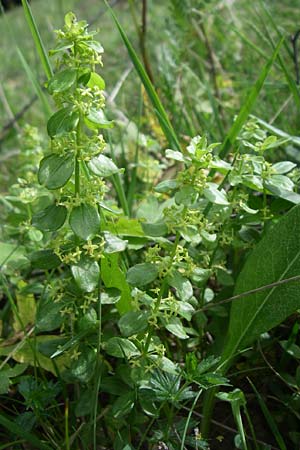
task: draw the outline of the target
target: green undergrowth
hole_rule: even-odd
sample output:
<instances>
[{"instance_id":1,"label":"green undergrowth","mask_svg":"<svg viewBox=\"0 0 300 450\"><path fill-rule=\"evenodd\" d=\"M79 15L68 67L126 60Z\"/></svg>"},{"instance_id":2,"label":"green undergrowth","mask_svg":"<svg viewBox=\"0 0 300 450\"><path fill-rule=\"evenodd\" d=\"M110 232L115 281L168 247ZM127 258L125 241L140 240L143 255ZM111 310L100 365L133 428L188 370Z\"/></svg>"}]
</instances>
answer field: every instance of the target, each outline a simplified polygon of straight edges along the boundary
<instances>
[{"instance_id":1,"label":"green undergrowth","mask_svg":"<svg viewBox=\"0 0 300 450\"><path fill-rule=\"evenodd\" d=\"M7 33L1 51L4 63L1 82L4 111L12 116L30 95L38 98L27 114L2 135L2 173L0 253L0 448L19 449L150 450L230 449L257 450L298 448L300 404L299 290L300 272L299 114L300 94L297 82L297 57L289 39L297 34L296 3L274 8L273 2L170 0L166 2L118 2L112 9L107 2L56 1L51 3L22 1L23 8L0 18ZM7 79L16 70L16 78Z\"/></svg>"}]
</instances>

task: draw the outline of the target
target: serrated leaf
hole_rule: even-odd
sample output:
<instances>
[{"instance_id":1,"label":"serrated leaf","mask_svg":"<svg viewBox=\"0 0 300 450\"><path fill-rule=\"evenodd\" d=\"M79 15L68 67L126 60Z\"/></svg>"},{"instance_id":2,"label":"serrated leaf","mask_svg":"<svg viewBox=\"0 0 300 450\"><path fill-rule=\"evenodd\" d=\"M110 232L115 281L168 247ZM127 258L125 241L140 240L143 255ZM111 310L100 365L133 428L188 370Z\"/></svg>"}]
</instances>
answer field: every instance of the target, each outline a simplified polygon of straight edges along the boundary
<instances>
[{"instance_id":1,"label":"serrated leaf","mask_svg":"<svg viewBox=\"0 0 300 450\"><path fill-rule=\"evenodd\" d=\"M67 215L67 208L61 205L54 205L49 206L45 209L33 215L32 221L32 225L39 229L43 231L56 231L64 225Z\"/></svg>"},{"instance_id":2,"label":"serrated leaf","mask_svg":"<svg viewBox=\"0 0 300 450\"><path fill-rule=\"evenodd\" d=\"M103 177L108 177L119 172L118 168L112 160L112 159L102 154L99 155L91 159L88 164L88 167L92 173L98 176Z\"/></svg>"},{"instance_id":3,"label":"serrated leaf","mask_svg":"<svg viewBox=\"0 0 300 450\"><path fill-rule=\"evenodd\" d=\"M38 180L40 184L48 188L49 190L61 188L65 185L72 175L74 170L74 159L73 155L60 156L56 154L51 154L42 159L40 163L38 174Z\"/></svg>"},{"instance_id":4,"label":"serrated leaf","mask_svg":"<svg viewBox=\"0 0 300 450\"><path fill-rule=\"evenodd\" d=\"M72 229L75 234L82 239L86 240L90 239L96 235L100 230L100 218L99 214L97 210L93 205L85 204L81 204L81 205L73 208L70 215L69 222Z\"/></svg>"}]
</instances>

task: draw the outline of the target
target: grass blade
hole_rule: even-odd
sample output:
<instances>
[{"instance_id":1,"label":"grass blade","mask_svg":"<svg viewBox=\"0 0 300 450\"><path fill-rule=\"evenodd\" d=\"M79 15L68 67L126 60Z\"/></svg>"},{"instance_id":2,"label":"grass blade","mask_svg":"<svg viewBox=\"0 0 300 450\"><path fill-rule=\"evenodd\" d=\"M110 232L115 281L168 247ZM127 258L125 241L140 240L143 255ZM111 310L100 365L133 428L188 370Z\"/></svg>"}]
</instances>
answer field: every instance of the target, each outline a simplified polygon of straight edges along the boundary
<instances>
[{"instance_id":1,"label":"grass blade","mask_svg":"<svg viewBox=\"0 0 300 450\"><path fill-rule=\"evenodd\" d=\"M28 78L31 83L36 94L40 100L42 104L44 113L46 119L48 119L52 114L51 108L47 98L44 93L39 82L37 80L31 69L24 56L20 49L17 46L17 52L23 66Z\"/></svg>"},{"instance_id":2,"label":"grass blade","mask_svg":"<svg viewBox=\"0 0 300 450\"><path fill-rule=\"evenodd\" d=\"M266 420L280 449L281 450L287 450L287 448L280 433L276 424L265 402L253 383L252 383L250 379L248 377L248 380L251 386L255 393L258 400L258 402Z\"/></svg>"},{"instance_id":3,"label":"grass blade","mask_svg":"<svg viewBox=\"0 0 300 450\"><path fill-rule=\"evenodd\" d=\"M32 35L38 53L43 67L48 80L53 76L53 73L48 56L44 46L36 24L30 7L27 0L22 0L22 3L26 19Z\"/></svg>"},{"instance_id":4,"label":"grass blade","mask_svg":"<svg viewBox=\"0 0 300 450\"><path fill-rule=\"evenodd\" d=\"M40 441L36 436L31 433L27 431L21 426L2 415L0 415L0 424L6 429L16 436L23 437L21 438L26 439L27 442L31 444L36 448L42 450L51 450L51 448L47 445Z\"/></svg>"},{"instance_id":5,"label":"grass blade","mask_svg":"<svg viewBox=\"0 0 300 450\"><path fill-rule=\"evenodd\" d=\"M250 91L250 92L234 123L226 137L223 145L220 152L220 157L224 158L228 153L235 141L244 124L247 120L249 115L260 92L269 73L271 68L277 57L280 49L285 38L281 38L268 62L264 66L255 84Z\"/></svg>"},{"instance_id":6,"label":"grass blade","mask_svg":"<svg viewBox=\"0 0 300 450\"><path fill-rule=\"evenodd\" d=\"M128 38L124 30L118 20L116 16L106 0L104 0L120 33L122 39L126 47L132 62L143 84L153 106L158 119L162 129L168 141L170 146L180 151L181 149L179 141L173 128L166 112L146 72L142 63L133 47Z\"/></svg>"}]
</instances>

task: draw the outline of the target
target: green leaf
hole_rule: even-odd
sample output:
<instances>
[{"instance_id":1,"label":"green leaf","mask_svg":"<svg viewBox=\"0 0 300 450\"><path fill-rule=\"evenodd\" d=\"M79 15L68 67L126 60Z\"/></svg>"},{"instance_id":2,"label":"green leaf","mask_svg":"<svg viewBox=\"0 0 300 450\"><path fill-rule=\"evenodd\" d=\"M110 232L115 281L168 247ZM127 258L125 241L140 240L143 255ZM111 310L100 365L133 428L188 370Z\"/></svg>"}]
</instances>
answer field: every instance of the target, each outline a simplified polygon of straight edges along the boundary
<instances>
[{"instance_id":1,"label":"green leaf","mask_svg":"<svg viewBox=\"0 0 300 450\"><path fill-rule=\"evenodd\" d=\"M127 242L108 232L104 232L105 244L104 249L104 253L109 254L115 253L122 252L126 249L127 245Z\"/></svg>"},{"instance_id":2,"label":"green leaf","mask_svg":"<svg viewBox=\"0 0 300 450\"><path fill-rule=\"evenodd\" d=\"M105 287L111 289L111 288L118 289L121 293L121 297L116 306L120 314L123 314L131 309L131 290L126 280L125 274L123 272L120 268L118 263L119 253L113 253L115 254L106 255L101 261L101 276ZM108 296L110 293L113 297L117 294L112 291L107 289ZM102 295L104 295L104 299L106 298L104 293L100 295L102 300Z\"/></svg>"},{"instance_id":3,"label":"green leaf","mask_svg":"<svg viewBox=\"0 0 300 450\"><path fill-rule=\"evenodd\" d=\"M38 29L33 15L29 4L27 0L22 0L22 3L26 20L32 35L35 45L37 51L42 64L43 68L48 80L53 76L53 74L50 62Z\"/></svg>"},{"instance_id":4,"label":"green leaf","mask_svg":"<svg viewBox=\"0 0 300 450\"><path fill-rule=\"evenodd\" d=\"M79 288L84 292L92 292L98 285L100 272L98 263L96 261L84 258L76 265L72 265L71 269L73 276Z\"/></svg>"},{"instance_id":5,"label":"green leaf","mask_svg":"<svg viewBox=\"0 0 300 450\"><path fill-rule=\"evenodd\" d=\"M115 419L118 419L125 416L126 415L133 409L134 405L135 397L135 393L130 391L126 393L117 398L117 400L113 403L111 411L112 414ZM129 445L124 448L128 447L130 450L131 448Z\"/></svg>"},{"instance_id":6,"label":"green leaf","mask_svg":"<svg viewBox=\"0 0 300 450\"><path fill-rule=\"evenodd\" d=\"M177 272L173 273L172 277L168 277L168 284L173 287L175 288L177 296L178 296L180 300L184 301L188 301L193 295L193 289L191 284L189 280L181 275L180 273L176 271Z\"/></svg>"},{"instance_id":7,"label":"green leaf","mask_svg":"<svg viewBox=\"0 0 300 450\"><path fill-rule=\"evenodd\" d=\"M4 394L8 393L10 384L10 378L16 377L20 375L27 369L28 365L26 364L17 364L13 367L8 366L10 365L5 365L0 371L0 394Z\"/></svg>"},{"instance_id":8,"label":"green leaf","mask_svg":"<svg viewBox=\"0 0 300 450\"><path fill-rule=\"evenodd\" d=\"M96 352L92 349L85 349L85 351L81 353L77 360L72 363L70 370L71 376L82 383L88 383L94 375L94 371L96 364Z\"/></svg>"},{"instance_id":9,"label":"green leaf","mask_svg":"<svg viewBox=\"0 0 300 450\"><path fill-rule=\"evenodd\" d=\"M295 206L282 219L269 230L249 256L237 280L234 293L236 295L300 274L300 245L299 234L296 230L300 230L300 206ZM283 285L267 289L244 297L234 301L231 308L228 336L223 353L222 360L228 360L228 365L237 352L243 349L250 344L262 334L279 324L300 307L299 290L299 284L291 282Z\"/></svg>"},{"instance_id":10,"label":"green leaf","mask_svg":"<svg viewBox=\"0 0 300 450\"><path fill-rule=\"evenodd\" d=\"M143 65L134 49L129 40L125 32L107 1L105 0L105 2L110 11L111 14L119 31L123 41L128 51L131 60L134 65L137 72L143 84L151 102L158 120L165 135L168 140L171 147L175 147L177 150L181 150L179 141L167 115L166 111L163 106L155 90Z\"/></svg>"},{"instance_id":11,"label":"green leaf","mask_svg":"<svg viewBox=\"0 0 300 450\"><path fill-rule=\"evenodd\" d=\"M113 288L106 288L106 291L101 293L101 304L113 304L118 302L121 298L121 292L119 289L115 288L111 287Z\"/></svg>"},{"instance_id":12,"label":"green leaf","mask_svg":"<svg viewBox=\"0 0 300 450\"><path fill-rule=\"evenodd\" d=\"M72 175L74 170L74 156L72 155L60 156L56 154L51 154L42 159L40 163L38 175L38 180L40 184L48 188L49 190L61 188L65 185Z\"/></svg>"},{"instance_id":13,"label":"green leaf","mask_svg":"<svg viewBox=\"0 0 300 450\"><path fill-rule=\"evenodd\" d=\"M186 332L182 324L180 319L176 317L172 317L169 321L167 325L165 327L168 331L180 339L188 339L189 337Z\"/></svg>"},{"instance_id":14,"label":"green leaf","mask_svg":"<svg viewBox=\"0 0 300 450\"><path fill-rule=\"evenodd\" d=\"M67 209L65 206L52 204L45 209L33 215L32 221L32 225L39 229L43 231L56 231L64 225L67 215Z\"/></svg>"},{"instance_id":15,"label":"green leaf","mask_svg":"<svg viewBox=\"0 0 300 450\"><path fill-rule=\"evenodd\" d=\"M102 154L99 155L91 159L87 165L91 172L96 175L102 177L108 177L119 172L118 168L112 160L112 159Z\"/></svg>"},{"instance_id":16,"label":"green leaf","mask_svg":"<svg viewBox=\"0 0 300 450\"><path fill-rule=\"evenodd\" d=\"M87 86L90 88L94 88L92 87L97 86L100 90L104 90L105 88L105 82L103 78L97 73L95 72L91 72L89 80L87 84Z\"/></svg>"},{"instance_id":17,"label":"green leaf","mask_svg":"<svg viewBox=\"0 0 300 450\"><path fill-rule=\"evenodd\" d=\"M284 40L285 39L281 38L272 55L260 72L259 76L256 82L250 91L239 113L227 135L219 155L222 159L226 156L234 143L238 135L246 121L254 105L256 100L259 95L267 77L278 55L280 49Z\"/></svg>"},{"instance_id":18,"label":"green leaf","mask_svg":"<svg viewBox=\"0 0 300 450\"><path fill-rule=\"evenodd\" d=\"M76 69L68 68L56 74L52 77L48 83L48 84L47 88L50 94L52 94L65 91L74 85L75 81L76 81L77 73Z\"/></svg>"},{"instance_id":19,"label":"green leaf","mask_svg":"<svg viewBox=\"0 0 300 450\"><path fill-rule=\"evenodd\" d=\"M1 266L10 262L16 262L24 260L26 260L25 256L26 252L24 247L18 245L1 242L0 243L0 266Z\"/></svg>"},{"instance_id":20,"label":"green leaf","mask_svg":"<svg viewBox=\"0 0 300 450\"><path fill-rule=\"evenodd\" d=\"M53 298L49 297L45 297L39 301L38 306L36 317L36 328L38 332L51 331L59 328L63 321L63 316L61 313L62 306L60 302L55 302Z\"/></svg>"},{"instance_id":21,"label":"green leaf","mask_svg":"<svg viewBox=\"0 0 300 450\"><path fill-rule=\"evenodd\" d=\"M70 225L73 231L76 235L82 239L86 240L90 239L96 235L100 230L100 217L97 210L94 206L87 204L82 204L72 209L69 220Z\"/></svg>"},{"instance_id":22,"label":"green leaf","mask_svg":"<svg viewBox=\"0 0 300 450\"><path fill-rule=\"evenodd\" d=\"M108 340L105 344L105 349L107 353L108 354L115 357L122 358L131 358L131 357L140 355L140 353L137 347L128 339L117 337L113 337Z\"/></svg>"},{"instance_id":23,"label":"green leaf","mask_svg":"<svg viewBox=\"0 0 300 450\"><path fill-rule=\"evenodd\" d=\"M96 129L101 128L105 129L112 128L114 125L113 121L108 121L106 118L104 113L102 109L99 110L91 109L89 113L84 119L87 126L92 129Z\"/></svg>"},{"instance_id":24,"label":"green leaf","mask_svg":"<svg viewBox=\"0 0 300 450\"><path fill-rule=\"evenodd\" d=\"M78 111L74 111L72 107L66 107L59 110L50 117L47 124L47 130L49 137L53 138L64 134L73 131L77 127L79 120L79 115Z\"/></svg>"},{"instance_id":25,"label":"green leaf","mask_svg":"<svg viewBox=\"0 0 300 450\"><path fill-rule=\"evenodd\" d=\"M56 268L61 264L61 260L60 259L53 251L49 250L39 250L41 251L36 251L30 254L29 259L30 257L31 264L34 269L46 270L50 270Z\"/></svg>"},{"instance_id":26,"label":"green leaf","mask_svg":"<svg viewBox=\"0 0 300 450\"><path fill-rule=\"evenodd\" d=\"M290 161L282 161L273 165L272 168L273 169L275 170L277 174L284 174L289 172L295 168L298 165Z\"/></svg>"},{"instance_id":27,"label":"green leaf","mask_svg":"<svg viewBox=\"0 0 300 450\"><path fill-rule=\"evenodd\" d=\"M122 316L118 322L119 327L122 335L126 337L129 337L135 334L139 334L147 328L148 322L148 313L144 311L130 311Z\"/></svg>"},{"instance_id":28,"label":"green leaf","mask_svg":"<svg viewBox=\"0 0 300 450\"><path fill-rule=\"evenodd\" d=\"M140 263L130 268L127 272L126 278L129 284L138 287L144 286L150 283L155 280L158 274L158 269L154 264L150 263Z\"/></svg>"},{"instance_id":29,"label":"green leaf","mask_svg":"<svg viewBox=\"0 0 300 450\"><path fill-rule=\"evenodd\" d=\"M217 185L213 183L208 183L208 187L204 189L203 193L206 198L211 202L215 204L222 205L229 205L229 203L226 194L224 190L218 190L218 185Z\"/></svg>"}]
</instances>

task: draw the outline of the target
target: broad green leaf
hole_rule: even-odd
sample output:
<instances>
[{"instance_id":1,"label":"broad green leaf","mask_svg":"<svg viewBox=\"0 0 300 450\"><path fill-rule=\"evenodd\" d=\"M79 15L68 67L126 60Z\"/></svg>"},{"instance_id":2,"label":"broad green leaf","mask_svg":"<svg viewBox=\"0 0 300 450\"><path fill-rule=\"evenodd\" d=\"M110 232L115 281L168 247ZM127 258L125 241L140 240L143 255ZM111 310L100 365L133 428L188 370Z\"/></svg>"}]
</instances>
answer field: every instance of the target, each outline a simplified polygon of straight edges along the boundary
<instances>
[{"instance_id":1,"label":"broad green leaf","mask_svg":"<svg viewBox=\"0 0 300 450\"><path fill-rule=\"evenodd\" d=\"M171 277L168 277L168 284L173 287L176 291L176 295L178 296L180 300L184 301L188 301L193 295L193 288L189 280L181 275L180 273L176 271Z\"/></svg>"},{"instance_id":2,"label":"broad green leaf","mask_svg":"<svg viewBox=\"0 0 300 450\"><path fill-rule=\"evenodd\" d=\"M88 204L82 204L72 209L69 220L70 225L73 231L76 235L82 239L87 240L95 236L100 230L100 217L96 207Z\"/></svg>"},{"instance_id":3,"label":"broad green leaf","mask_svg":"<svg viewBox=\"0 0 300 450\"><path fill-rule=\"evenodd\" d=\"M179 151L175 151L170 149L167 149L165 153L166 158L172 159L176 161L183 162L185 162L185 158L183 154Z\"/></svg>"},{"instance_id":4,"label":"broad green leaf","mask_svg":"<svg viewBox=\"0 0 300 450\"><path fill-rule=\"evenodd\" d=\"M277 174L284 174L289 172L295 168L298 165L290 161L282 161L273 165L272 168L273 169L275 170Z\"/></svg>"},{"instance_id":5,"label":"broad green leaf","mask_svg":"<svg viewBox=\"0 0 300 450\"><path fill-rule=\"evenodd\" d=\"M33 215L32 221L32 225L39 229L43 231L56 231L64 225L67 215L67 209L65 206L52 204L45 209Z\"/></svg>"},{"instance_id":6,"label":"broad green leaf","mask_svg":"<svg viewBox=\"0 0 300 450\"><path fill-rule=\"evenodd\" d=\"M107 120L104 113L102 109L99 110L91 109L88 115L84 117L86 125L90 128L93 129L104 128L102 129L112 128L115 124L111 121Z\"/></svg>"},{"instance_id":7,"label":"broad green leaf","mask_svg":"<svg viewBox=\"0 0 300 450\"><path fill-rule=\"evenodd\" d=\"M119 256L117 252L113 254L107 255L101 260L101 276L104 284L106 288L111 288L118 289L121 293L120 298L116 306L120 314L123 314L130 310L131 310L131 290L128 284L124 273L119 266L118 262ZM113 298L116 294L107 289L108 295L112 294ZM104 299L107 299L105 294L101 294L104 296Z\"/></svg>"},{"instance_id":8,"label":"broad green leaf","mask_svg":"<svg viewBox=\"0 0 300 450\"><path fill-rule=\"evenodd\" d=\"M83 383L88 383L94 375L94 371L96 364L96 352L92 349L85 349L85 351L80 354L77 360L73 361L73 362L70 368L70 373L71 377Z\"/></svg>"},{"instance_id":9,"label":"broad green leaf","mask_svg":"<svg viewBox=\"0 0 300 450\"><path fill-rule=\"evenodd\" d=\"M26 260L25 255L26 251L24 247L19 245L0 242L0 266L5 265L8 263L12 262L16 262L24 260Z\"/></svg>"},{"instance_id":10,"label":"broad green leaf","mask_svg":"<svg viewBox=\"0 0 300 450\"><path fill-rule=\"evenodd\" d=\"M55 302L53 298L49 297L44 297L39 301L38 306L36 317L36 328L38 332L42 332L55 330L55 329L59 328L62 323L64 318L61 312L62 306L60 302Z\"/></svg>"},{"instance_id":11,"label":"broad green leaf","mask_svg":"<svg viewBox=\"0 0 300 450\"><path fill-rule=\"evenodd\" d=\"M129 337L135 334L139 334L147 328L148 322L148 313L144 311L130 311L122 316L118 322L119 327L122 335L126 337Z\"/></svg>"},{"instance_id":12,"label":"broad green leaf","mask_svg":"<svg viewBox=\"0 0 300 450\"><path fill-rule=\"evenodd\" d=\"M87 86L90 88L94 88L92 87L97 86L100 90L104 90L105 88L105 82L103 78L97 73L95 72L91 72L89 80L87 84Z\"/></svg>"},{"instance_id":13,"label":"broad green leaf","mask_svg":"<svg viewBox=\"0 0 300 450\"><path fill-rule=\"evenodd\" d=\"M16 303L18 315L13 311L13 319L14 317L13 327L15 332L23 331L29 325L33 325L35 320L36 312L36 301L33 294L20 291L16 294L16 298L17 302ZM26 286L25 282L20 282L19 289Z\"/></svg>"},{"instance_id":14,"label":"broad green leaf","mask_svg":"<svg viewBox=\"0 0 300 450\"><path fill-rule=\"evenodd\" d=\"M126 249L127 245L127 242L108 232L104 232L105 245L104 246L104 253L109 254L115 253L122 252Z\"/></svg>"},{"instance_id":15,"label":"broad green leaf","mask_svg":"<svg viewBox=\"0 0 300 450\"><path fill-rule=\"evenodd\" d=\"M52 154L47 156L41 160L38 175L38 180L40 184L48 188L49 190L61 188L65 185L72 175L74 170L74 158L73 153L65 156L60 156L56 154Z\"/></svg>"},{"instance_id":16,"label":"broad green leaf","mask_svg":"<svg viewBox=\"0 0 300 450\"><path fill-rule=\"evenodd\" d=\"M169 180L165 180L160 182L154 189L157 192L162 193L166 193L173 190L177 188L178 184L176 180L171 179Z\"/></svg>"},{"instance_id":17,"label":"broad green leaf","mask_svg":"<svg viewBox=\"0 0 300 450\"><path fill-rule=\"evenodd\" d=\"M189 337L186 332L184 328L180 319L176 317L172 317L169 321L167 325L165 327L168 331L180 339L188 339Z\"/></svg>"},{"instance_id":18,"label":"broad green leaf","mask_svg":"<svg viewBox=\"0 0 300 450\"><path fill-rule=\"evenodd\" d=\"M129 284L138 287L144 286L150 283L155 280L158 274L158 269L154 264L150 263L140 263L130 268L127 272L126 278Z\"/></svg>"},{"instance_id":19,"label":"broad green leaf","mask_svg":"<svg viewBox=\"0 0 300 450\"><path fill-rule=\"evenodd\" d=\"M271 227L249 256L237 280L234 294L236 295L300 274L300 243L298 230L300 229L300 206L295 206L276 224ZM262 334L279 324L300 307L299 290L299 283L292 282L277 287L269 288L233 301L231 308L230 319L227 341L224 348L222 359L224 361L228 360L227 365L237 352L243 349L250 344Z\"/></svg>"},{"instance_id":20,"label":"broad green leaf","mask_svg":"<svg viewBox=\"0 0 300 450\"><path fill-rule=\"evenodd\" d=\"M39 250L41 251L36 251L30 254L30 259L32 267L36 269L45 270L49 270L55 268L56 268L61 264L61 260L60 259L53 251L49 250Z\"/></svg>"},{"instance_id":21,"label":"broad green leaf","mask_svg":"<svg viewBox=\"0 0 300 450\"><path fill-rule=\"evenodd\" d=\"M49 137L54 138L55 136L59 136L72 131L77 127L79 120L79 115L78 111L74 111L72 107L66 107L59 110L50 117L47 124L47 130Z\"/></svg>"},{"instance_id":22,"label":"broad green leaf","mask_svg":"<svg viewBox=\"0 0 300 450\"><path fill-rule=\"evenodd\" d=\"M96 261L84 258L76 265L72 265L71 269L73 276L79 288L84 292L92 292L98 285L100 272L98 263Z\"/></svg>"},{"instance_id":23,"label":"broad green leaf","mask_svg":"<svg viewBox=\"0 0 300 450\"><path fill-rule=\"evenodd\" d=\"M52 77L48 83L48 84L47 88L50 94L58 93L59 92L63 92L73 86L76 80L77 73L76 69L68 68L56 74Z\"/></svg>"},{"instance_id":24,"label":"broad green leaf","mask_svg":"<svg viewBox=\"0 0 300 450\"><path fill-rule=\"evenodd\" d=\"M140 355L140 353L138 349L133 342L132 343L129 339L117 337L113 337L108 340L105 344L105 349L108 354L119 358L131 358L131 357Z\"/></svg>"},{"instance_id":25,"label":"broad green leaf","mask_svg":"<svg viewBox=\"0 0 300 450\"><path fill-rule=\"evenodd\" d=\"M141 224L138 220L134 219L130 219L126 217L121 217L113 223L112 224L108 223L103 226L104 229L121 236L125 236L144 237L145 235L142 228Z\"/></svg>"},{"instance_id":26,"label":"broad green leaf","mask_svg":"<svg viewBox=\"0 0 300 450\"><path fill-rule=\"evenodd\" d=\"M121 292L119 289L115 288L111 287L113 288L106 288L106 291L101 293L101 304L113 304L118 302L121 298Z\"/></svg>"},{"instance_id":27,"label":"broad green leaf","mask_svg":"<svg viewBox=\"0 0 300 450\"><path fill-rule=\"evenodd\" d=\"M229 202L227 198L226 194L224 190L219 190L217 185L213 183L208 183L208 187L204 189L203 193L206 198L212 203L220 205L229 205Z\"/></svg>"},{"instance_id":28,"label":"broad green leaf","mask_svg":"<svg viewBox=\"0 0 300 450\"><path fill-rule=\"evenodd\" d=\"M117 398L117 399L113 404L111 410L112 416L116 419L118 419L126 415L131 411L134 406L135 397L135 393L131 391L130 391L126 393ZM128 444L124 449L126 450L126 447L130 450L131 450L131 448Z\"/></svg>"},{"instance_id":29,"label":"broad green leaf","mask_svg":"<svg viewBox=\"0 0 300 450\"><path fill-rule=\"evenodd\" d=\"M92 173L98 176L103 177L108 177L119 172L118 168L112 160L112 159L102 154L99 155L91 159L88 164L88 167Z\"/></svg>"}]
</instances>

